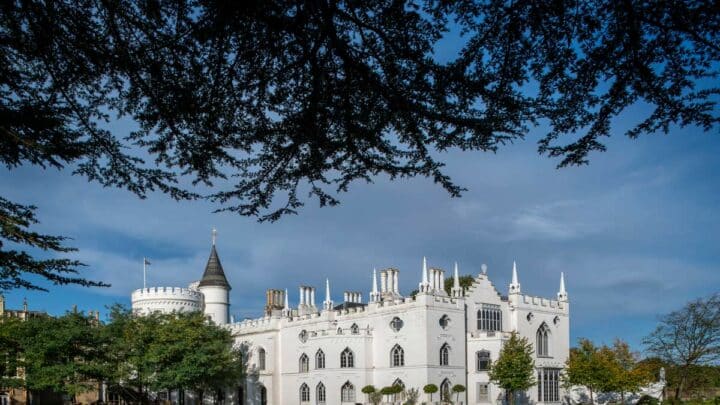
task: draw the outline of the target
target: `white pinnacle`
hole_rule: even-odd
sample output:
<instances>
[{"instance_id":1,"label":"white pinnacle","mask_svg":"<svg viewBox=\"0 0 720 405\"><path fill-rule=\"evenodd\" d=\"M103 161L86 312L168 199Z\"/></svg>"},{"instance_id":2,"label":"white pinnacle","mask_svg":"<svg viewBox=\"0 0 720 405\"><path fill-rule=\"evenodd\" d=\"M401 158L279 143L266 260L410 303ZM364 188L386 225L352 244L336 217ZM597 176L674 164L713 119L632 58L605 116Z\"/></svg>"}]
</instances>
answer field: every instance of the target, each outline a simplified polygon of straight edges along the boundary
<instances>
[{"instance_id":1,"label":"white pinnacle","mask_svg":"<svg viewBox=\"0 0 720 405\"><path fill-rule=\"evenodd\" d=\"M289 306L288 291L289 290L285 289L285 297L284 308L286 311L289 310Z\"/></svg>"},{"instance_id":2,"label":"white pinnacle","mask_svg":"<svg viewBox=\"0 0 720 405\"><path fill-rule=\"evenodd\" d=\"M514 260L513 265L512 276L512 280L511 284L516 285L518 285L518 279L516 263Z\"/></svg>"},{"instance_id":3,"label":"white pinnacle","mask_svg":"<svg viewBox=\"0 0 720 405\"><path fill-rule=\"evenodd\" d=\"M564 274L565 273L561 272L560 283L560 287L559 294L564 295L566 295L566 292L564 278Z\"/></svg>"},{"instance_id":4,"label":"white pinnacle","mask_svg":"<svg viewBox=\"0 0 720 405\"><path fill-rule=\"evenodd\" d=\"M422 272L423 270L422 278L423 276L422 282L424 286L428 285L428 277L427 262L426 257L423 257L423 265Z\"/></svg>"},{"instance_id":5,"label":"white pinnacle","mask_svg":"<svg viewBox=\"0 0 720 405\"><path fill-rule=\"evenodd\" d=\"M455 290L459 290L460 288L459 277L458 270L458 266L457 262L455 262L454 269L454 284L453 286Z\"/></svg>"},{"instance_id":6,"label":"white pinnacle","mask_svg":"<svg viewBox=\"0 0 720 405\"><path fill-rule=\"evenodd\" d=\"M375 267L373 270L373 278L372 291L373 295L376 295L377 293L377 273Z\"/></svg>"},{"instance_id":7,"label":"white pinnacle","mask_svg":"<svg viewBox=\"0 0 720 405\"><path fill-rule=\"evenodd\" d=\"M330 302L331 301L330 296L330 288L329 279L326 278L326 297L325 301L328 302Z\"/></svg>"}]
</instances>

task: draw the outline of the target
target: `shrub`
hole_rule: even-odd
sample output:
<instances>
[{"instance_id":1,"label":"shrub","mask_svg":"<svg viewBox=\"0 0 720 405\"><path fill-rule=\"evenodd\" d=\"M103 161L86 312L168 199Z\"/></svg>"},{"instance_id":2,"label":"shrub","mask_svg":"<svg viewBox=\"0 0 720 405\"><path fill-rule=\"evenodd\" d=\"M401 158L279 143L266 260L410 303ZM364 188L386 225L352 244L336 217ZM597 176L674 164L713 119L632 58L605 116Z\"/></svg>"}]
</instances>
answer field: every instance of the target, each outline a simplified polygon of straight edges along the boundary
<instances>
[{"instance_id":1,"label":"shrub","mask_svg":"<svg viewBox=\"0 0 720 405\"><path fill-rule=\"evenodd\" d=\"M648 395L643 395L638 401L636 405L659 405L659 400L655 398Z\"/></svg>"}]
</instances>

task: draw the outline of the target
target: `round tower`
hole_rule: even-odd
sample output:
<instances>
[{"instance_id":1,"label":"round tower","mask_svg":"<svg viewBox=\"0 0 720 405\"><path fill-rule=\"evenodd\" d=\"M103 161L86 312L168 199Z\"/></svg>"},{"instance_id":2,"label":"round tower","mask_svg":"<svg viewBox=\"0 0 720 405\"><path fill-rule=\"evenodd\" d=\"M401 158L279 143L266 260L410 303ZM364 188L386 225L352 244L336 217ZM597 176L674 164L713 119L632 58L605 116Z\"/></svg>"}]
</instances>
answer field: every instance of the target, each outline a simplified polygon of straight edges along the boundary
<instances>
[{"instance_id":1,"label":"round tower","mask_svg":"<svg viewBox=\"0 0 720 405\"><path fill-rule=\"evenodd\" d=\"M210 317L217 325L227 324L229 320L229 293L231 288L227 280L215 247L216 231L213 229L213 242L211 252L203 276L198 285L198 289L204 295L204 314Z\"/></svg>"}]
</instances>

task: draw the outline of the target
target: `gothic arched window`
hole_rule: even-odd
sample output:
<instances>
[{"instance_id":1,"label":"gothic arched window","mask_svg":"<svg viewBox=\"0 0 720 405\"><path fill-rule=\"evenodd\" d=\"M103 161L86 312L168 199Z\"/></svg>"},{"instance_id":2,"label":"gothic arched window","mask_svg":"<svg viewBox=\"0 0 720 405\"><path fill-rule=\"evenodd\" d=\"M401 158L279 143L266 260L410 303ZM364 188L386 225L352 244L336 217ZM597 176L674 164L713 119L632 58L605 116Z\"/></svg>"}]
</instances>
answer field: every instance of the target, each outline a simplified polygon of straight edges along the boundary
<instances>
[{"instance_id":1,"label":"gothic arched window","mask_svg":"<svg viewBox=\"0 0 720 405\"><path fill-rule=\"evenodd\" d=\"M450 400L451 396L451 385L450 380L446 379L441 383L440 388L440 397L442 401Z\"/></svg>"},{"instance_id":2,"label":"gothic arched window","mask_svg":"<svg viewBox=\"0 0 720 405\"><path fill-rule=\"evenodd\" d=\"M359 334L359 326L356 324L352 324L350 330L351 330L351 334L355 334L355 335Z\"/></svg>"},{"instance_id":3,"label":"gothic arched window","mask_svg":"<svg viewBox=\"0 0 720 405\"><path fill-rule=\"evenodd\" d=\"M299 362L299 372L303 373L307 373L309 370L309 359L307 355L303 353L300 357Z\"/></svg>"},{"instance_id":4,"label":"gothic arched window","mask_svg":"<svg viewBox=\"0 0 720 405\"><path fill-rule=\"evenodd\" d=\"M349 402L354 403L355 401L355 389L353 384L348 381L342 386L341 391L341 402Z\"/></svg>"},{"instance_id":5,"label":"gothic arched window","mask_svg":"<svg viewBox=\"0 0 720 405\"><path fill-rule=\"evenodd\" d=\"M309 402L310 400L310 390L307 384L303 383L300 387L300 392L299 390L300 396L300 402Z\"/></svg>"},{"instance_id":6,"label":"gothic arched window","mask_svg":"<svg viewBox=\"0 0 720 405\"><path fill-rule=\"evenodd\" d=\"M488 331L490 332L502 330L502 312L499 305L483 304L481 308L477 313L477 329L483 331Z\"/></svg>"},{"instance_id":7,"label":"gothic arched window","mask_svg":"<svg viewBox=\"0 0 720 405\"><path fill-rule=\"evenodd\" d=\"M391 350L390 355L390 361L391 367L400 367L404 366L404 351L401 346L396 344Z\"/></svg>"},{"instance_id":8,"label":"gothic arched window","mask_svg":"<svg viewBox=\"0 0 720 405\"><path fill-rule=\"evenodd\" d=\"M485 350L481 350L476 353L476 371L485 371L490 369L491 360L490 359L490 352Z\"/></svg>"},{"instance_id":9,"label":"gothic arched window","mask_svg":"<svg viewBox=\"0 0 720 405\"><path fill-rule=\"evenodd\" d=\"M324 352L320 349L319 348L315 355L316 365L316 369L324 369L325 367L325 356Z\"/></svg>"},{"instance_id":10,"label":"gothic arched window","mask_svg":"<svg viewBox=\"0 0 720 405\"><path fill-rule=\"evenodd\" d=\"M321 381L317 386L316 389L316 396L317 404L325 404L326 400L326 390L324 385Z\"/></svg>"},{"instance_id":11,"label":"gothic arched window","mask_svg":"<svg viewBox=\"0 0 720 405\"><path fill-rule=\"evenodd\" d=\"M260 389L260 404L263 405L267 405L267 390L265 386L261 384Z\"/></svg>"},{"instance_id":12,"label":"gothic arched window","mask_svg":"<svg viewBox=\"0 0 720 405\"><path fill-rule=\"evenodd\" d=\"M450 347L446 342L440 349L439 356L440 354L440 364L441 366L445 366L449 365L449 357Z\"/></svg>"},{"instance_id":13,"label":"gothic arched window","mask_svg":"<svg viewBox=\"0 0 720 405\"><path fill-rule=\"evenodd\" d=\"M353 368L354 366L354 355L352 351L348 348L345 348L341 354L340 359L341 368Z\"/></svg>"},{"instance_id":14,"label":"gothic arched window","mask_svg":"<svg viewBox=\"0 0 720 405\"><path fill-rule=\"evenodd\" d=\"M266 352L264 348L259 348L258 353L258 369L261 370L265 370L266 368Z\"/></svg>"},{"instance_id":15,"label":"gothic arched window","mask_svg":"<svg viewBox=\"0 0 720 405\"><path fill-rule=\"evenodd\" d=\"M536 332L536 352L538 357L549 357L549 347L548 343L549 333L549 329L546 323L543 322Z\"/></svg>"}]
</instances>

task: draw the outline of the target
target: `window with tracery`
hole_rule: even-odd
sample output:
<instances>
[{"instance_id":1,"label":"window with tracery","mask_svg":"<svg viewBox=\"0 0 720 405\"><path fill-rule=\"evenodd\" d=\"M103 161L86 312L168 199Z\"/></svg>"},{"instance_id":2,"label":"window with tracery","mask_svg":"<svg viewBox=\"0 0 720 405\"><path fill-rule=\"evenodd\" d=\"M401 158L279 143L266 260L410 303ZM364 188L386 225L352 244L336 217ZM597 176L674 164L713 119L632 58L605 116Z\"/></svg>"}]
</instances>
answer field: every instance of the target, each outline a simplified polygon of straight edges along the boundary
<instances>
[{"instance_id":1,"label":"window with tracery","mask_svg":"<svg viewBox=\"0 0 720 405\"><path fill-rule=\"evenodd\" d=\"M499 305L487 304L482 304L481 309L477 313L477 329L483 331L502 331L502 312Z\"/></svg>"},{"instance_id":2,"label":"window with tracery","mask_svg":"<svg viewBox=\"0 0 720 405\"><path fill-rule=\"evenodd\" d=\"M391 322L390 325L392 329L396 332L400 331L402 328L404 324L402 320L398 317L394 317Z\"/></svg>"},{"instance_id":3,"label":"window with tracery","mask_svg":"<svg viewBox=\"0 0 720 405\"><path fill-rule=\"evenodd\" d=\"M342 386L341 391L341 402L355 402L356 395L355 394L355 388L353 384L348 381Z\"/></svg>"},{"instance_id":4,"label":"window with tracery","mask_svg":"<svg viewBox=\"0 0 720 405\"><path fill-rule=\"evenodd\" d=\"M307 355L303 353L300 357L299 362L299 372L304 373L310 372L309 371L309 359Z\"/></svg>"},{"instance_id":5,"label":"window with tracery","mask_svg":"<svg viewBox=\"0 0 720 405\"><path fill-rule=\"evenodd\" d=\"M446 342L440 349L439 356L440 354L440 364L441 366L445 366L449 365L449 357L450 347Z\"/></svg>"},{"instance_id":6,"label":"window with tracery","mask_svg":"<svg viewBox=\"0 0 720 405\"><path fill-rule=\"evenodd\" d=\"M324 352L320 349L316 352L315 358L316 362L316 369L324 369L325 367L325 356Z\"/></svg>"},{"instance_id":7,"label":"window with tracery","mask_svg":"<svg viewBox=\"0 0 720 405\"><path fill-rule=\"evenodd\" d=\"M340 360L341 368L353 368L354 366L354 355L352 351L348 348L345 348L341 354Z\"/></svg>"},{"instance_id":8,"label":"window with tracery","mask_svg":"<svg viewBox=\"0 0 720 405\"><path fill-rule=\"evenodd\" d=\"M404 366L404 351L401 346L400 346L396 344L391 350L390 356L391 360L391 367L400 367Z\"/></svg>"},{"instance_id":9,"label":"window with tracery","mask_svg":"<svg viewBox=\"0 0 720 405\"><path fill-rule=\"evenodd\" d=\"M309 402L310 400L310 390L307 384L303 383L300 388L300 402Z\"/></svg>"},{"instance_id":10,"label":"window with tracery","mask_svg":"<svg viewBox=\"0 0 720 405\"><path fill-rule=\"evenodd\" d=\"M324 385L321 381L317 386L316 389L316 393L317 403L320 404L324 404L326 401L326 390Z\"/></svg>"},{"instance_id":11,"label":"window with tracery","mask_svg":"<svg viewBox=\"0 0 720 405\"><path fill-rule=\"evenodd\" d=\"M548 342L549 338L549 329L546 323L543 323L538 329L536 333L536 343L535 347L536 351L538 357L549 357L549 346Z\"/></svg>"}]
</instances>

